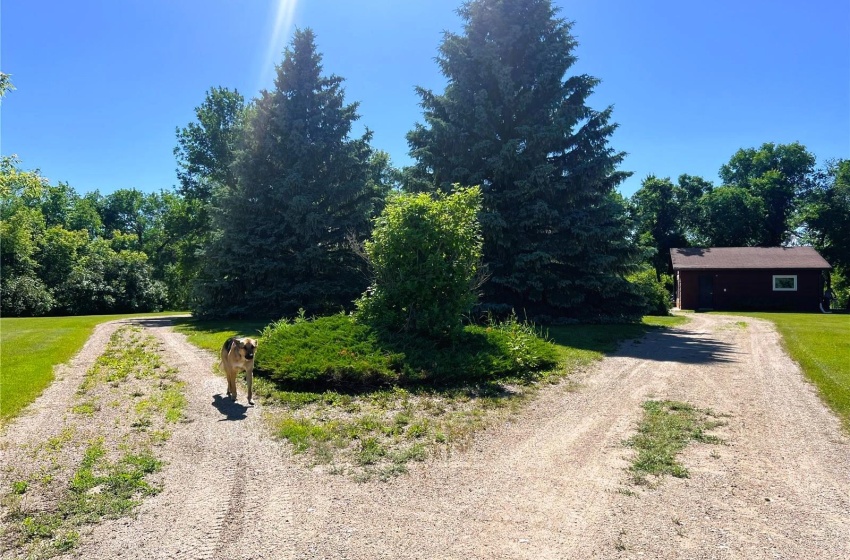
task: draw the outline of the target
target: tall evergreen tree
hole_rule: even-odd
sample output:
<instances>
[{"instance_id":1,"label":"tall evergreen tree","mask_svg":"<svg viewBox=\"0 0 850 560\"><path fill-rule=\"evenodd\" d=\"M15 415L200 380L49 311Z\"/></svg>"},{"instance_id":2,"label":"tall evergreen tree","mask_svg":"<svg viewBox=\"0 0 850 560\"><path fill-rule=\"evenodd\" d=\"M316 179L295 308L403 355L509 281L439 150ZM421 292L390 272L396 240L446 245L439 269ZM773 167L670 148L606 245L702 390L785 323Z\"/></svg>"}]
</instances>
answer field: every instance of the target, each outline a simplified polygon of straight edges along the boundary
<instances>
[{"instance_id":1,"label":"tall evergreen tree","mask_svg":"<svg viewBox=\"0 0 850 560\"><path fill-rule=\"evenodd\" d=\"M624 201L615 193L615 187L630 174L616 170L626 154L612 150L607 141L617 126L610 122L612 107L596 112L586 102L599 80L587 75L566 76L576 59L573 52L577 44L571 33L571 23L559 17L550 0L469 0L457 11L465 22L463 34L446 33L437 60L448 83L442 95L418 87L425 121L407 135L416 166L406 172L407 189L450 189L452 183L481 186L484 200L481 220L484 238L484 258L490 277L483 296L486 302L508 306L538 317L629 315L637 311L629 284L622 277L633 269L638 253L627 232Z\"/></svg>"},{"instance_id":2,"label":"tall evergreen tree","mask_svg":"<svg viewBox=\"0 0 850 560\"><path fill-rule=\"evenodd\" d=\"M362 269L363 263L348 246L347 238L365 238L375 202L374 174L369 130L361 138L350 138L351 126L358 118L356 103L346 104L340 76L322 76L321 56L317 51L312 30L297 30L278 67L274 90L262 91L248 120L244 146L235 163L236 187L216 203L217 236L206 258L207 267L201 278L201 301L198 311L210 315L282 316L303 308L312 313L350 306L365 288L368 280Z\"/></svg>"}]
</instances>

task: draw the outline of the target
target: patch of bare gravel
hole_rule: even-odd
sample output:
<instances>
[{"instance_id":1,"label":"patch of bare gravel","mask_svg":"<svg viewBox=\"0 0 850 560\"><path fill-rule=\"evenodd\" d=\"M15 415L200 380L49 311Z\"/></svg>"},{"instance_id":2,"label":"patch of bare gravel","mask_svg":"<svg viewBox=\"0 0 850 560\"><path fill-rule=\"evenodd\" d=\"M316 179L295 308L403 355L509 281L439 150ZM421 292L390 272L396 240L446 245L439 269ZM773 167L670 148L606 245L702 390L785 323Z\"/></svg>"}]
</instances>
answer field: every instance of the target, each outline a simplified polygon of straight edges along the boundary
<instances>
[{"instance_id":1,"label":"patch of bare gravel","mask_svg":"<svg viewBox=\"0 0 850 560\"><path fill-rule=\"evenodd\" d=\"M631 342L570 383L543 389L522 413L476 437L467 450L411 467L409 474L384 482L357 483L347 478L305 469L291 458L287 445L270 439L262 420L262 407L223 401L224 378L213 373L215 358L170 330L166 320L145 320L144 325L163 342L164 359L187 384L188 422L177 427L164 447L163 491L140 506L135 517L103 523L86 535L72 557L87 558L657 558L850 558L850 445L836 418L826 409L794 363L782 352L777 331L768 323L749 318L747 329L735 324L742 319L696 314L686 326L650 334L639 343ZM714 431L727 445L690 444L680 459L692 475L687 479L664 478L656 488L632 487L626 470L632 451L622 444L633 433L641 413L640 403L650 398L681 400L730 415L727 425ZM73 377L112 325L100 328L68 372L3 437L3 450L49 433L49 416L69 406L61 385L73 392Z\"/></svg>"}]
</instances>

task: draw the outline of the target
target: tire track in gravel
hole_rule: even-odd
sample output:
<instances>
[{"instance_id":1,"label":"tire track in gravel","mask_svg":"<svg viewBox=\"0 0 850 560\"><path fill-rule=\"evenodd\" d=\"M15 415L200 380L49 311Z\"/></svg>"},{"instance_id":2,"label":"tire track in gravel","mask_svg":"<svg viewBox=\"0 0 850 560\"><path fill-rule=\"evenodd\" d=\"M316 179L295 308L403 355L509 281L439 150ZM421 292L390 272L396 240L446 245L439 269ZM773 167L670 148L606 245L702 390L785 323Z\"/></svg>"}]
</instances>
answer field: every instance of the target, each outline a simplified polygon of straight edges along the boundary
<instances>
[{"instance_id":1,"label":"tire track in gravel","mask_svg":"<svg viewBox=\"0 0 850 560\"><path fill-rule=\"evenodd\" d=\"M185 383L187 421L176 427L160 456L167 462L161 473L163 492L144 501L133 518L103 522L82 539L82 545L72 557L98 559L169 559L204 560L222 558L292 558L293 535L290 529L292 466L286 446L268 438L261 419L262 407L246 407L245 393L236 404L223 397L226 381L213 373L218 361L207 352L190 345L183 335L170 330L170 320L137 320L162 343L164 362L178 369L178 378ZM260 520L268 525L260 532L251 527Z\"/></svg>"}]
</instances>

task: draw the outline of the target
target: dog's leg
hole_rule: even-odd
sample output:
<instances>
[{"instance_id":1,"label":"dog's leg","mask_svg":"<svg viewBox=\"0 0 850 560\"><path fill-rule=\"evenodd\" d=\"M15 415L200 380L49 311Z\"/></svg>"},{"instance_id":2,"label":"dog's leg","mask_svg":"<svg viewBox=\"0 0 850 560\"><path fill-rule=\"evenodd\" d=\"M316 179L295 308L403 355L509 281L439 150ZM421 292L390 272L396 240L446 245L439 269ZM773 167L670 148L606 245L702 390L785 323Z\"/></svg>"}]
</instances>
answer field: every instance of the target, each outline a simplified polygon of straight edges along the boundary
<instances>
[{"instance_id":1,"label":"dog's leg","mask_svg":"<svg viewBox=\"0 0 850 560\"><path fill-rule=\"evenodd\" d=\"M248 400L249 404L253 405L252 395L253 373L253 362L250 362L246 368L246 379L248 396Z\"/></svg>"},{"instance_id":2,"label":"dog's leg","mask_svg":"<svg viewBox=\"0 0 850 560\"><path fill-rule=\"evenodd\" d=\"M236 386L236 370L229 365L226 366L227 386L227 396L231 397L235 401L237 397Z\"/></svg>"}]
</instances>

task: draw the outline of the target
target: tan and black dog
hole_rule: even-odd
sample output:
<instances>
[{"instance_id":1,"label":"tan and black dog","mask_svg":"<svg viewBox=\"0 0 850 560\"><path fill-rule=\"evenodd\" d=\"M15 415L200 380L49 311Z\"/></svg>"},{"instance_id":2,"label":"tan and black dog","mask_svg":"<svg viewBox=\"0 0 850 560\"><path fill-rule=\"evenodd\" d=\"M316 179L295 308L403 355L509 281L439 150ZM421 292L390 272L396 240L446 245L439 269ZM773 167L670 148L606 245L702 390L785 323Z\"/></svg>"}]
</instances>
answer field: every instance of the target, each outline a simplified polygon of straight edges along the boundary
<instances>
[{"instance_id":1,"label":"tan and black dog","mask_svg":"<svg viewBox=\"0 0 850 560\"><path fill-rule=\"evenodd\" d=\"M230 337L224 344L221 351L222 367L226 374L228 387L227 394L235 401L237 397L236 376L241 371L245 370L249 404L253 404L252 395L253 370L254 366L254 357L257 346L257 340L250 338L242 338Z\"/></svg>"}]
</instances>

